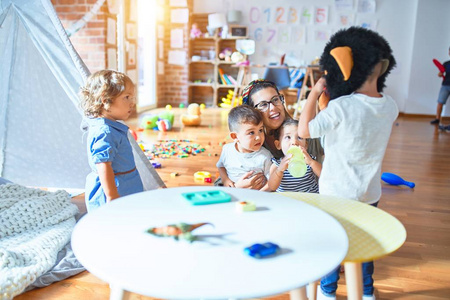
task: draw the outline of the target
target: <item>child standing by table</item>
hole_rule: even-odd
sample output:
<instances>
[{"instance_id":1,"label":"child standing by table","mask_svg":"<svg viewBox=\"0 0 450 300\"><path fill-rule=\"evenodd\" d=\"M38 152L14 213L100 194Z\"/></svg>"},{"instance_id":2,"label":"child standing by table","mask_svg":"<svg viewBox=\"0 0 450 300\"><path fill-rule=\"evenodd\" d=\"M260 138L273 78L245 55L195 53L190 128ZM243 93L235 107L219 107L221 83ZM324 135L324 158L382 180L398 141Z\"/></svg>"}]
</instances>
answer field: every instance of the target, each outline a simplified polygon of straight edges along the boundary
<instances>
[{"instance_id":1,"label":"child standing by table","mask_svg":"<svg viewBox=\"0 0 450 300\"><path fill-rule=\"evenodd\" d=\"M128 120L135 103L135 86L129 77L122 73L110 70L103 70L92 74L87 80L86 84L81 90L81 105L88 119L89 131L87 140L89 163L92 169L86 180L85 199L88 212L105 204L119 197L143 191L143 185L139 173L136 168L131 146L127 136L129 127L117 120Z\"/></svg>"},{"instance_id":2,"label":"child standing by table","mask_svg":"<svg viewBox=\"0 0 450 300\"><path fill-rule=\"evenodd\" d=\"M395 60L388 42L375 32L359 27L352 27L339 31L328 41L321 58L320 63L326 75L318 81L310 93L301 115L298 130L301 137L324 138L325 159L319 182L319 193L348 198L376 206L381 196L381 166L392 128L393 123L398 115L398 108L391 97L382 93L386 77L395 65ZM333 272L322 278L320 299L334 299L339 277L339 266ZM373 262L363 263L363 299L375 299L373 285ZM327 108L316 115L316 101L325 88L331 99Z\"/></svg>"},{"instance_id":3,"label":"child standing by table","mask_svg":"<svg viewBox=\"0 0 450 300\"><path fill-rule=\"evenodd\" d=\"M301 192L318 193L319 191L316 176L320 177L322 166L319 162L315 161L307 151L307 145L306 140L298 136L298 120L286 119L282 124L274 133L275 142L274 142L277 149L282 150L284 157L280 159L272 158L272 164L270 172L269 187L270 191L285 192ZM287 152L292 147L298 147L302 150L307 168L306 173L300 177L295 177L291 175L287 169L292 155Z\"/></svg>"},{"instance_id":4,"label":"child standing by table","mask_svg":"<svg viewBox=\"0 0 450 300\"><path fill-rule=\"evenodd\" d=\"M268 190L267 179L269 175L272 154L262 146L264 142L264 127L261 115L256 109L246 105L241 105L230 110L228 118L228 124L230 131L230 136L234 141L234 143L229 143L224 145L220 158L216 165L218 168L221 179L222 177L223 186L245 188L256 186L263 186L260 190Z\"/></svg>"}]
</instances>

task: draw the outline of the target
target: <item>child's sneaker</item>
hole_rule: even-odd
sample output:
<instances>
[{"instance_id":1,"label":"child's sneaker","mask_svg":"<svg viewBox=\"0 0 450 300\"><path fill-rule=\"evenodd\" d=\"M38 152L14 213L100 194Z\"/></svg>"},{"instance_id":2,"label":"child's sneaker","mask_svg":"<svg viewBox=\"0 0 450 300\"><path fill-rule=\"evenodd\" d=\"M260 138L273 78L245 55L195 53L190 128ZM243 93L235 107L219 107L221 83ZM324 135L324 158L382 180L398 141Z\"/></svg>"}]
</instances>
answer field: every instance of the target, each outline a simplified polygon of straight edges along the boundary
<instances>
[{"instance_id":1,"label":"child's sneaker","mask_svg":"<svg viewBox=\"0 0 450 300\"><path fill-rule=\"evenodd\" d=\"M329 296L328 296L324 294L323 293L319 285L317 288L317 296L316 300L336 300L336 296L335 295Z\"/></svg>"},{"instance_id":2,"label":"child's sneaker","mask_svg":"<svg viewBox=\"0 0 450 300\"><path fill-rule=\"evenodd\" d=\"M376 298L374 294L372 295L363 295L362 299L365 300L376 300Z\"/></svg>"},{"instance_id":3,"label":"child's sneaker","mask_svg":"<svg viewBox=\"0 0 450 300\"><path fill-rule=\"evenodd\" d=\"M447 126L443 125L440 125L438 126L439 130L444 131L450 132L450 125L445 125Z\"/></svg>"},{"instance_id":4,"label":"child's sneaker","mask_svg":"<svg viewBox=\"0 0 450 300\"><path fill-rule=\"evenodd\" d=\"M435 119L431 121L430 120L430 124L435 125L435 124L439 124L439 119Z\"/></svg>"}]
</instances>

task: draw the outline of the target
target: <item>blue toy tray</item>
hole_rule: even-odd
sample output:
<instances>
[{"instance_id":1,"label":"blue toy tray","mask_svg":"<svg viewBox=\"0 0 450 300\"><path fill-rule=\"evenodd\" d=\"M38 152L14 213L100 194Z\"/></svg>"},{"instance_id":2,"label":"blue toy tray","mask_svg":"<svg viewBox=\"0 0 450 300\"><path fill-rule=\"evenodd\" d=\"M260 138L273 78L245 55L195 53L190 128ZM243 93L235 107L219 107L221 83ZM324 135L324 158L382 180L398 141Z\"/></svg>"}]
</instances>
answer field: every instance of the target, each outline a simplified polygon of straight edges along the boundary
<instances>
[{"instance_id":1,"label":"blue toy tray","mask_svg":"<svg viewBox=\"0 0 450 300\"><path fill-rule=\"evenodd\" d=\"M187 201L193 205L202 205L219 203L230 202L231 200L231 196L224 192L217 190L214 190L210 191L203 191L187 193L182 193L182 195Z\"/></svg>"}]
</instances>

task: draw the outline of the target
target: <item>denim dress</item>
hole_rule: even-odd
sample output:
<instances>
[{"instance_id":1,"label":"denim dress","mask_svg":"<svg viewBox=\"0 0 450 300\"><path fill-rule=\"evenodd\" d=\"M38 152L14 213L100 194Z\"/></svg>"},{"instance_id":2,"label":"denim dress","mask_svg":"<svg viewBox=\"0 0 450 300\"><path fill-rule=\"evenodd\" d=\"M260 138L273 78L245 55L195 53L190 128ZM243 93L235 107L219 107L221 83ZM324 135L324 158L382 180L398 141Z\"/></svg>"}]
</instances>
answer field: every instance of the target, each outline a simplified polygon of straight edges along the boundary
<instances>
[{"instance_id":1,"label":"denim dress","mask_svg":"<svg viewBox=\"0 0 450 300\"><path fill-rule=\"evenodd\" d=\"M85 190L85 198L87 210L90 211L102 205L106 204L106 197L100 182L97 170L96 164L106 162L110 162L115 176L115 183L120 197L143 191L143 185L139 173L136 168L131 146L127 136L128 128L125 124L115 121L103 118L88 119L89 127L89 131L87 141L87 147L89 163L92 172L87 176Z\"/></svg>"}]
</instances>

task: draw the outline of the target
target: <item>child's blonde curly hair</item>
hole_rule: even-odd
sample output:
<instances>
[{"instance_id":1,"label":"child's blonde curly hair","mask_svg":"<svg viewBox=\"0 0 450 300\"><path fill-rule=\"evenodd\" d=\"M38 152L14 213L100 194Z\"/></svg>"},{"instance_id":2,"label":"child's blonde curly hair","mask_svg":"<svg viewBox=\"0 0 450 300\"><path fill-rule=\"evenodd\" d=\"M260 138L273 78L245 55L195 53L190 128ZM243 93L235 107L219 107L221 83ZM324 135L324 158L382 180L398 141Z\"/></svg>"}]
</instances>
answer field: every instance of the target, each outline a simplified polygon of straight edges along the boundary
<instances>
[{"instance_id":1,"label":"child's blonde curly hair","mask_svg":"<svg viewBox=\"0 0 450 300\"><path fill-rule=\"evenodd\" d=\"M80 104L84 112L87 117L99 117L104 110L108 110L112 102L125 90L127 82L134 85L131 79L123 73L112 70L101 70L89 76L84 87L81 87L80 94L81 101Z\"/></svg>"}]
</instances>

